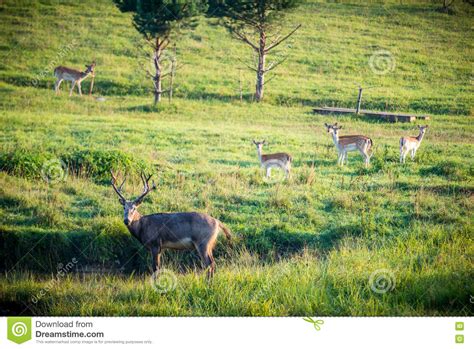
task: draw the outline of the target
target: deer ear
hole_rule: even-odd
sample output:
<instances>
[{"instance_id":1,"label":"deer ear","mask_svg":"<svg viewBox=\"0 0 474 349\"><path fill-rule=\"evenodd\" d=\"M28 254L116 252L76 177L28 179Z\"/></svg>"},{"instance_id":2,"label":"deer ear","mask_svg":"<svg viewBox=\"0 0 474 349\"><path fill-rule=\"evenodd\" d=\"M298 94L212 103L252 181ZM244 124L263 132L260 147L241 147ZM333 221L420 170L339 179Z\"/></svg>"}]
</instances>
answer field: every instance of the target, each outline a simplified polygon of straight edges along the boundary
<instances>
[{"instance_id":1,"label":"deer ear","mask_svg":"<svg viewBox=\"0 0 474 349\"><path fill-rule=\"evenodd\" d=\"M326 123L324 123L325 127L329 127L330 126Z\"/></svg>"},{"instance_id":2,"label":"deer ear","mask_svg":"<svg viewBox=\"0 0 474 349\"><path fill-rule=\"evenodd\" d=\"M257 142L254 140L251 141L256 145L257 145Z\"/></svg>"},{"instance_id":3,"label":"deer ear","mask_svg":"<svg viewBox=\"0 0 474 349\"><path fill-rule=\"evenodd\" d=\"M339 130L343 128L343 126L341 126L337 128L339 129Z\"/></svg>"}]
</instances>

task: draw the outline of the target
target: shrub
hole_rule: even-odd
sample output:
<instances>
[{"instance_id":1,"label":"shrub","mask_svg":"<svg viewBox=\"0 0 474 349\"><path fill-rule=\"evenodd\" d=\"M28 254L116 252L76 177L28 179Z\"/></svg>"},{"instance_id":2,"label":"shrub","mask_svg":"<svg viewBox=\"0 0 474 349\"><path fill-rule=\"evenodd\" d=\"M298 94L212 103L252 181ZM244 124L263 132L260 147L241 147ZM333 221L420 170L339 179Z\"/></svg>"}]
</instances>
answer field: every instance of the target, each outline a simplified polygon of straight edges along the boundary
<instances>
[{"instance_id":1,"label":"shrub","mask_svg":"<svg viewBox=\"0 0 474 349\"><path fill-rule=\"evenodd\" d=\"M8 173L14 175L32 179L38 179L45 175L43 173L45 166L51 166L50 162L55 159L61 167L61 161L67 169L69 175L91 178L99 182L108 181L110 177L109 173L110 169L119 169L126 172L133 173L148 169L146 164L143 160L134 158L132 155L116 150L80 150L76 149L65 152L61 154L42 153L24 149L16 149L14 150L0 154L0 170ZM45 170L50 171L51 167ZM64 167L63 171L67 170Z\"/></svg>"}]
</instances>

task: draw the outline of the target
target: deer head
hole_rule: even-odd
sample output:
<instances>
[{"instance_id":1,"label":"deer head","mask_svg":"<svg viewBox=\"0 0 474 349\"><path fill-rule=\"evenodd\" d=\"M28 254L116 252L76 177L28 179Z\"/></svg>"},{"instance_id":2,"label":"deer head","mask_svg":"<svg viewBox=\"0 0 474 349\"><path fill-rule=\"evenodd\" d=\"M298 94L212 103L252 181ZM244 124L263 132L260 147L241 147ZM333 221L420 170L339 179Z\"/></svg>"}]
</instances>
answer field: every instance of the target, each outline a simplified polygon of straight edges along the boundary
<instances>
[{"instance_id":1,"label":"deer head","mask_svg":"<svg viewBox=\"0 0 474 349\"><path fill-rule=\"evenodd\" d=\"M424 135L429 126L428 125L422 126L423 125L418 125L418 130L419 128L420 133Z\"/></svg>"},{"instance_id":2,"label":"deer head","mask_svg":"<svg viewBox=\"0 0 474 349\"><path fill-rule=\"evenodd\" d=\"M94 69L96 65L95 61L93 61L91 65L85 65L87 69L86 69L85 73L88 74L92 74L90 75L94 76Z\"/></svg>"},{"instance_id":3,"label":"deer head","mask_svg":"<svg viewBox=\"0 0 474 349\"><path fill-rule=\"evenodd\" d=\"M137 210L140 205L145 197L152 190L157 189L153 181L151 188L149 182L152 175L147 176L142 172L140 175L144 188L142 193L139 197L134 200L130 201L125 198L122 193L122 188L126 180L126 176L121 185L117 188L116 184L117 182L116 178L112 171L110 171L112 179L111 184L113 188L119 197L119 201L124 209L124 224L128 226L129 224L138 219L140 215Z\"/></svg>"},{"instance_id":4,"label":"deer head","mask_svg":"<svg viewBox=\"0 0 474 349\"><path fill-rule=\"evenodd\" d=\"M263 147L263 145L268 145L268 141L267 143L266 140L260 141L262 142L253 140L253 142L256 146L259 151L262 151Z\"/></svg>"},{"instance_id":5,"label":"deer head","mask_svg":"<svg viewBox=\"0 0 474 349\"><path fill-rule=\"evenodd\" d=\"M326 123L324 124L326 128L328 133L333 133L337 135L338 131L343 128L341 127L343 126L338 126L338 125L337 121L334 125L331 125Z\"/></svg>"}]
</instances>

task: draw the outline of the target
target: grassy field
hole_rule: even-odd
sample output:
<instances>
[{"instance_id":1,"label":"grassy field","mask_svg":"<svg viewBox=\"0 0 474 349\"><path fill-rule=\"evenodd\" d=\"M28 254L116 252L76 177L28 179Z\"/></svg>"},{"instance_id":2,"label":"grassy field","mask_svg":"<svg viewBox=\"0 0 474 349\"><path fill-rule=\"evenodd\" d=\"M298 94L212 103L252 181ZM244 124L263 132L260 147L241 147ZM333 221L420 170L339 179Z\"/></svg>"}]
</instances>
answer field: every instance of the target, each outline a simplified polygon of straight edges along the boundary
<instances>
[{"instance_id":1,"label":"grassy field","mask_svg":"<svg viewBox=\"0 0 474 349\"><path fill-rule=\"evenodd\" d=\"M474 141L472 109L473 8L460 3L453 14L440 13L431 2L390 3L308 2L288 17L288 24L303 23L302 28L281 51L290 55L267 87L264 104L251 103L253 75L244 70L245 101L238 101L239 59L249 58L245 47L229 39L224 30L203 19L195 32L183 34L178 45L178 60L185 64L178 72L176 98L152 109L152 97L135 50L140 41L126 15L120 14L109 1L59 2L6 1L1 4L0 116L1 126L0 150L0 314L69 315L247 315L262 316L311 315L472 315L473 276L473 165ZM150 279L150 256L130 235L122 222L122 209L109 183L108 171L111 167L132 174L124 190L130 198L141 192L138 170L153 172L158 189L148 196L139 212L203 211L225 222L235 237L232 247L221 238L216 249L217 273L211 283L207 283L195 252L165 252L163 277L154 283ZM399 165L398 143L400 136L417 134L414 125L377 123L354 116L331 117L312 114L310 106L323 105L353 106L358 84L374 87L364 92L364 108L431 113L430 127L415 160ZM61 96L54 96L52 70L58 64L81 67L95 58L97 62L96 94L106 97L103 103L88 97L68 97L64 86ZM367 134L374 140L375 152L370 168L364 169L360 156L350 152L348 166L336 167L336 149L322 124L336 120L344 126L343 133ZM293 177L285 182L276 172L273 181L264 180L252 139L268 139L267 152L287 151L294 156ZM389 50L394 68L383 75L370 67L370 57L380 50Z\"/></svg>"}]
</instances>

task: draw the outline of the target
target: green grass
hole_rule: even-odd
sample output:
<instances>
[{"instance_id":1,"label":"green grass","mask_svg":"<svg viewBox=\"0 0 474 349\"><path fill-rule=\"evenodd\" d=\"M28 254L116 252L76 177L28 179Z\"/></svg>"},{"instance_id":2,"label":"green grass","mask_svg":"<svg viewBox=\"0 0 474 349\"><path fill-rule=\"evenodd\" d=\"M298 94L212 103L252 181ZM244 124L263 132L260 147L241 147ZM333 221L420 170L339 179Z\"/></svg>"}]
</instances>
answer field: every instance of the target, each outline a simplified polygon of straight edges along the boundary
<instances>
[{"instance_id":1,"label":"green grass","mask_svg":"<svg viewBox=\"0 0 474 349\"><path fill-rule=\"evenodd\" d=\"M1 5L0 117L2 130L0 141L0 258L0 306L2 314L80 315L472 315L473 273L473 195L472 50L472 7L460 4L453 15L440 13L432 3L388 4L308 3L289 16L289 23L304 23L292 40L289 60L276 70L277 77L269 83L264 104L249 103L254 77L245 71L246 101L239 103L237 57L247 58L245 47L229 39L225 31L204 21L178 43L179 60L185 64L178 74L176 98L153 109L147 83L137 64L135 47L138 37L127 21L109 2L20 2L6 2ZM194 210L211 214L229 226L236 238L233 247L220 240L216 250L218 270L213 281L207 284L195 253L165 252L163 264L176 287L162 295L149 281L150 256L129 234L122 222L122 210L106 176L110 166L131 173L125 191L131 197L142 192L137 172L143 168L154 173L158 190L147 196L140 213ZM338 117L345 133L368 134L375 142L375 152L370 169L365 169L359 156L350 152L348 167L336 167L336 150L322 125L337 118L311 114L311 105L353 106L357 84L378 87L365 91L364 108L431 113L430 127L414 162L398 164L398 139L416 132L410 124L382 124L352 116ZM105 95L106 101L53 94L51 69L41 74L60 55L58 64L81 66L95 57L98 63L97 94ZM283 182L265 183L251 139L266 139L271 143L265 151L288 151L295 159L292 179ZM373 74L368 63L371 54L378 49L390 50L396 62L395 70L385 75ZM378 294L371 289L370 276L385 269L394 289ZM55 272L74 258L78 261L73 270L60 277ZM43 178L48 169L64 180L48 183ZM61 46L74 39L74 51L61 55ZM68 167L67 171L57 167L60 160Z\"/></svg>"}]
</instances>

